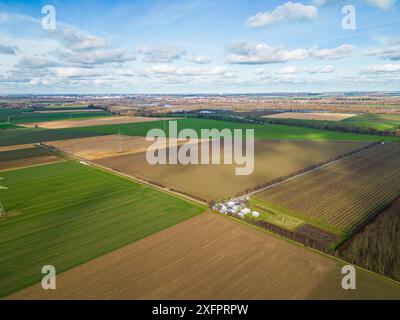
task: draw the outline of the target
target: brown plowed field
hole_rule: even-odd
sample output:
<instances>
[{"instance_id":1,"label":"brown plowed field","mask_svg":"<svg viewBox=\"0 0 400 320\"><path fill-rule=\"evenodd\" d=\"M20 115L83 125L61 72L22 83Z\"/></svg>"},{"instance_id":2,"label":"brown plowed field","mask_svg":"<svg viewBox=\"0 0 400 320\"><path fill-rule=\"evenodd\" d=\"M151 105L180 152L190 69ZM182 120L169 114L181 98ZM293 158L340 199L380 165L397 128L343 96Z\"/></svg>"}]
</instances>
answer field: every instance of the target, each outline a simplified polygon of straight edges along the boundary
<instances>
[{"instance_id":1,"label":"brown plowed field","mask_svg":"<svg viewBox=\"0 0 400 320\"><path fill-rule=\"evenodd\" d=\"M78 127L102 126L107 125L119 124L136 123L143 122L158 121L166 119L164 118L138 117L113 116L115 117L104 117L91 119L73 120L62 120L43 122L25 123L20 125L27 127L34 127L36 126L40 128L51 129L71 128ZM166 118L169 120L174 120L171 118Z\"/></svg>"},{"instance_id":2,"label":"brown plowed field","mask_svg":"<svg viewBox=\"0 0 400 320\"><path fill-rule=\"evenodd\" d=\"M245 193L248 188L253 188L273 180L290 174L317 163L331 159L368 145L367 143L357 142L325 142L255 141L254 171L251 175L239 176L235 174L236 164L198 165L151 165L146 162L146 153L141 153L110 157L96 160L95 162L104 166L147 181L155 181L167 187L193 196L206 201L218 200ZM221 156L223 151L221 145Z\"/></svg>"},{"instance_id":3,"label":"brown plowed field","mask_svg":"<svg viewBox=\"0 0 400 320\"><path fill-rule=\"evenodd\" d=\"M141 153L146 152L148 148L153 142L147 142L145 137L118 135L108 135L106 136L100 136L84 138L55 141L44 143L48 146L53 147L61 151L76 155L87 160L91 160L115 156L119 156L128 154ZM171 140L171 145L182 145L186 140L180 140L175 143ZM159 138L159 142L164 141L168 143L166 139Z\"/></svg>"},{"instance_id":4,"label":"brown plowed field","mask_svg":"<svg viewBox=\"0 0 400 320\"><path fill-rule=\"evenodd\" d=\"M31 144L22 144L18 145L6 146L1 146L0 148L0 152L7 151L19 150L24 149L29 149L33 147L35 145Z\"/></svg>"},{"instance_id":5,"label":"brown plowed field","mask_svg":"<svg viewBox=\"0 0 400 320\"><path fill-rule=\"evenodd\" d=\"M212 213L205 213L98 258L57 276L57 290L43 290L39 284L11 295L8 299L348 299L400 299L400 286L373 274L358 270L357 275L357 290L346 291L341 288L341 263L265 233L246 225Z\"/></svg>"},{"instance_id":6,"label":"brown plowed field","mask_svg":"<svg viewBox=\"0 0 400 320\"><path fill-rule=\"evenodd\" d=\"M55 156L49 155L47 156L42 156L29 158L25 159L21 159L9 161L0 162L0 171L5 171L18 169L28 167L47 164L58 162L63 160Z\"/></svg>"}]
</instances>

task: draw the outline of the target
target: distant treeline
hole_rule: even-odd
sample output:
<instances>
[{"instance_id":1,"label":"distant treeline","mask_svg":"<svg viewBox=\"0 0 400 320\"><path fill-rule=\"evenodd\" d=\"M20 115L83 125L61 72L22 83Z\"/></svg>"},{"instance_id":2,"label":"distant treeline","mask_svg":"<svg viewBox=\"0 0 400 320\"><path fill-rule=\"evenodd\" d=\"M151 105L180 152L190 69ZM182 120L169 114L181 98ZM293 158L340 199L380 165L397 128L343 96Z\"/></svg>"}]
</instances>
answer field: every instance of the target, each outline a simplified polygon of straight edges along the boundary
<instances>
[{"instance_id":1,"label":"distant treeline","mask_svg":"<svg viewBox=\"0 0 400 320\"><path fill-rule=\"evenodd\" d=\"M379 214L377 218L361 230L339 250L338 255L343 259L351 263L373 271L380 274L394 279L400 282L400 197L385 210Z\"/></svg>"}]
</instances>

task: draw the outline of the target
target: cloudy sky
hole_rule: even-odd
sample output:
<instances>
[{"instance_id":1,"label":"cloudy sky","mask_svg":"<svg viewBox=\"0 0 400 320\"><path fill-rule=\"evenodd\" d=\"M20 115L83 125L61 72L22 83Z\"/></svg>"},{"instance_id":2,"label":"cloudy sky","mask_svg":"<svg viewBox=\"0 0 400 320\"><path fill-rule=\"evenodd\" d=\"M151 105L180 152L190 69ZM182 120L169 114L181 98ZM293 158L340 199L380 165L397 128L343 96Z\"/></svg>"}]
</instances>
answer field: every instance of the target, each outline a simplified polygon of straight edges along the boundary
<instances>
[{"instance_id":1,"label":"cloudy sky","mask_svg":"<svg viewBox=\"0 0 400 320\"><path fill-rule=\"evenodd\" d=\"M285 1L263 0L195 0L73 1L0 1L0 93L243 93L303 91L309 92L373 90L391 91L400 89L400 0L299 0ZM56 11L56 29L43 28L42 7L52 4ZM355 29L343 28L342 21L350 4L355 9ZM350 26L354 20L345 18L346 26Z\"/></svg>"}]
</instances>

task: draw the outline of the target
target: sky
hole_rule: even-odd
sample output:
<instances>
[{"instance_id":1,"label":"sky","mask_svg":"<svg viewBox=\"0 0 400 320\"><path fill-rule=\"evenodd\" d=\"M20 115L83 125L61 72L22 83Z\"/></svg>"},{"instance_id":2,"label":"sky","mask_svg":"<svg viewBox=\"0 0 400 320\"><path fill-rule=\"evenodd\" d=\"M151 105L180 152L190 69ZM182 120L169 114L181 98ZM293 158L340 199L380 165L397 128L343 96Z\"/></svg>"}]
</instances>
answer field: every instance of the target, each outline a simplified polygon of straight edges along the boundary
<instances>
[{"instance_id":1,"label":"sky","mask_svg":"<svg viewBox=\"0 0 400 320\"><path fill-rule=\"evenodd\" d=\"M0 1L0 94L32 93L37 94L70 94L74 93L115 94L231 93L370 91L400 91L400 0L310 0L306 1L244 0L142 0L21 1Z\"/></svg>"}]
</instances>

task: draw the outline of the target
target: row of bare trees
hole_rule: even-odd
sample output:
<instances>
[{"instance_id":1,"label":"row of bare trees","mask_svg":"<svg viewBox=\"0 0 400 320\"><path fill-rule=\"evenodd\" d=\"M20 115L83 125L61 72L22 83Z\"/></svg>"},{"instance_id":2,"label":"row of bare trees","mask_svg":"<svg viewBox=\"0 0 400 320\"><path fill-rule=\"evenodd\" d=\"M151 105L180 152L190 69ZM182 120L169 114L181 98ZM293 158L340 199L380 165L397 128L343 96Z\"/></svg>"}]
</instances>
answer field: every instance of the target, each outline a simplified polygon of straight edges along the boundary
<instances>
[{"instance_id":1,"label":"row of bare trees","mask_svg":"<svg viewBox=\"0 0 400 320\"><path fill-rule=\"evenodd\" d=\"M339 250L338 255L345 260L349 262L394 279L400 281L400 197L395 202L374 219L371 223L367 225L361 230Z\"/></svg>"}]
</instances>

